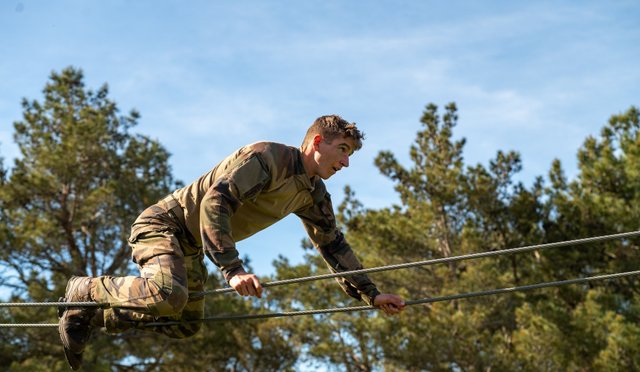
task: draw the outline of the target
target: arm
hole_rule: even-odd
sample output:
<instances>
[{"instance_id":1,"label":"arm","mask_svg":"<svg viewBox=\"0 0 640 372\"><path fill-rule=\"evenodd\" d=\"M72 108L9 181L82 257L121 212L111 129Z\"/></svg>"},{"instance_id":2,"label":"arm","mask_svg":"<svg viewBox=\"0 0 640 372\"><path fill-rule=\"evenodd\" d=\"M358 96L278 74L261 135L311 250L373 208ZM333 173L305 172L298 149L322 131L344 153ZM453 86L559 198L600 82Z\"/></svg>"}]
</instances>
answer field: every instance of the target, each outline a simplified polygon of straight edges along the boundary
<instances>
[{"instance_id":1,"label":"arm","mask_svg":"<svg viewBox=\"0 0 640 372\"><path fill-rule=\"evenodd\" d=\"M226 170L207 191L201 203L200 212L200 227L204 251L216 266L220 268L226 280L242 295L261 295L261 288L254 274L247 274L243 267L233 238L231 226L231 218L244 201L255 198L270 181L270 173L258 155L254 154L238 159L229 165ZM239 279L233 279L238 275Z\"/></svg>"},{"instance_id":2,"label":"arm","mask_svg":"<svg viewBox=\"0 0 640 372\"><path fill-rule=\"evenodd\" d=\"M312 242L332 272L341 272L362 269L362 266L341 232L337 229L330 196L321 181L317 181L313 194L314 204L311 208L296 213L301 219ZM368 304L373 305L375 299L380 293L373 282L363 274L336 279L344 291L353 298L364 301Z\"/></svg>"},{"instance_id":3,"label":"arm","mask_svg":"<svg viewBox=\"0 0 640 372\"><path fill-rule=\"evenodd\" d=\"M318 181L313 193L314 199L314 205L310 209L297 213L302 220L306 230L312 242L321 255L332 272L337 272L358 270L363 268L341 232L337 229L330 196L326 191L323 183ZM404 311L405 303L401 297L394 294L381 294L375 285L365 274L360 274L336 279L344 291L353 298L364 301L368 304L378 307L388 315L394 315Z\"/></svg>"},{"instance_id":4,"label":"arm","mask_svg":"<svg viewBox=\"0 0 640 372\"><path fill-rule=\"evenodd\" d=\"M317 247L327 265L333 273L363 269L363 267L346 241L342 233L337 231L337 237L335 241L328 245ZM344 291L350 296L356 299L361 300L370 305L374 305L374 300L380 293L374 283L370 280L366 274L359 274L336 279Z\"/></svg>"}]
</instances>

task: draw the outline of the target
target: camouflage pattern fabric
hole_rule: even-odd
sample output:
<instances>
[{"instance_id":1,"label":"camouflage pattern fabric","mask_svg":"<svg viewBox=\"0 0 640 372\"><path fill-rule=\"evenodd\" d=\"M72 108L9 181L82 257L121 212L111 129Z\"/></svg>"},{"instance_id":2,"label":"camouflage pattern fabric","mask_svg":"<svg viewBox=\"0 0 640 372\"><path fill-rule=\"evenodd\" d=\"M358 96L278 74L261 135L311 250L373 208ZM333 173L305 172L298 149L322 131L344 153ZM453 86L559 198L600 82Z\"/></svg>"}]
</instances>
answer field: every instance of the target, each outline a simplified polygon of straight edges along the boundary
<instances>
[{"instance_id":1,"label":"camouflage pattern fabric","mask_svg":"<svg viewBox=\"0 0 640 372\"><path fill-rule=\"evenodd\" d=\"M197 180L172 194L183 208L185 226L203 248L206 254L221 270L227 281L243 268L235 244L293 213L301 218L313 244L318 249L333 271L355 270L362 267L337 227L330 197L323 182L319 177L309 178L305 171L300 149L272 142L258 142L239 149ZM379 292L366 275L337 280L345 292L356 299L370 303ZM335 252L340 252L340 265L336 265Z\"/></svg>"},{"instance_id":2,"label":"camouflage pattern fabric","mask_svg":"<svg viewBox=\"0 0 640 372\"><path fill-rule=\"evenodd\" d=\"M311 194L314 201L313 206L295 214L301 219L311 241L333 273L344 271L358 270L363 268L344 236L337 228L330 195L327 191L323 183L318 183ZM342 278L336 278L343 291L355 299L362 300L371 306L375 298L380 292L366 274L361 274Z\"/></svg>"},{"instance_id":3,"label":"camouflage pattern fabric","mask_svg":"<svg viewBox=\"0 0 640 372\"><path fill-rule=\"evenodd\" d=\"M300 151L294 147L268 142L258 142L239 149L197 180L172 194L184 209L185 224L198 245L202 246L206 254L221 270L228 281L243 266L236 248L236 243L266 228L292 213L310 207L313 201L311 195L314 185L306 174Z\"/></svg>"},{"instance_id":4,"label":"camouflage pattern fabric","mask_svg":"<svg viewBox=\"0 0 640 372\"><path fill-rule=\"evenodd\" d=\"M202 250L192 245L186 237L177 217L160 203L150 207L141 214L133 225L129 242L132 247L132 256L140 271L140 277L131 276L125 277L102 276L95 279L92 295L95 301L110 303L112 307L104 310L104 324L108 332L116 333L131 328L137 328L162 333L173 338L184 338L194 334L200 329L200 323L196 323L152 328L143 325L152 321L184 321L202 319L204 315L204 297L190 298L189 293L203 291L207 276L207 271L203 261L204 256Z\"/></svg>"},{"instance_id":5,"label":"camouflage pattern fabric","mask_svg":"<svg viewBox=\"0 0 640 372\"><path fill-rule=\"evenodd\" d=\"M199 330L200 323L152 328L143 325L152 321L184 321L200 319L204 316L204 298L189 298L190 293L203 291L207 275L203 260L205 254L220 268L227 281L243 268L235 244L293 213L299 216L312 242L333 272L362 269L361 264L337 227L330 196L322 180L318 176L310 180L304 169L301 152L297 148L270 142L259 142L239 149L203 176L147 209L134 222L129 242L133 249L132 256L140 271L140 276L121 277L103 276L95 279L92 294L95 301L110 303L112 307L103 311L104 323L109 332L120 332L130 328L137 328L154 331L178 338L191 336ZM336 279L344 291L352 297L370 304L379 292L366 274Z\"/></svg>"}]
</instances>

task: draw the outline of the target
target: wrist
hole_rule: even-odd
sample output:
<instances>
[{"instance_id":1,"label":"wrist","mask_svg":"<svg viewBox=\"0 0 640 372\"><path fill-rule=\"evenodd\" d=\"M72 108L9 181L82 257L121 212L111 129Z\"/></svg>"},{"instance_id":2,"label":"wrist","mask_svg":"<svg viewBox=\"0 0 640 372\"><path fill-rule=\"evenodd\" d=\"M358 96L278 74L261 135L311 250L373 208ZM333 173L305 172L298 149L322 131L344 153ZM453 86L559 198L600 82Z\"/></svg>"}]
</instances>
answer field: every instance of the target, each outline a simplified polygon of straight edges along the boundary
<instances>
[{"instance_id":1,"label":"wrist","mask_svg":"<svg viewBox=\"0 0 640 372\"><path fill-rule=\"evenodd\" d=\"M243 267L244 266L240 265L233 268L231 268L227 270L223 270L223 274L225 279L230 284L230 280L234 277L241 274L246 274L246 272Z\"/></svg>"},{"instance_id":2,"label":"wrist","mask_svg":"<svg viewBox=\"0 0 640 372\"><path fill-rule=\"evenodd\" d=\"M375 300L377 296L381 294L376 287L374 289L370 291L363 296L364 301L369 305L371 306L375 306Z\"/></svg>"}]
</instances>

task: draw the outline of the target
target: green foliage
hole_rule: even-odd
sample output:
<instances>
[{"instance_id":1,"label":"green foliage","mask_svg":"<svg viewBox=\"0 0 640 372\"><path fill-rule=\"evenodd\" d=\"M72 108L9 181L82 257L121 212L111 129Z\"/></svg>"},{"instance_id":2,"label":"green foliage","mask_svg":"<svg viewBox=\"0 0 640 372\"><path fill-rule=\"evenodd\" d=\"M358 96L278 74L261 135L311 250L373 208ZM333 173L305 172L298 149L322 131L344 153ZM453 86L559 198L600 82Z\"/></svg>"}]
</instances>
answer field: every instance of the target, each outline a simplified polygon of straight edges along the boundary
<instances>
[{"instance_id":1,"label":"green foliage","mask_svg":"<svg viewBox=\"0 0 640 372\"><path fill-rule=\"evenodd\" d=\"M452 255L453 240L461 227L459 219L462 193L460 189L463 183L463 165L462 152L465 140L451 141L453 129L457 123L457 109L454 103L448 105L442 120L437 113L437 105L428 104L421 119L424 130L418 132L415 144L410 147L411 160L415 163L413 168L408 170L401 166L390 152L381 152L374 162L382 173L393 180L397 181L395 189L399 192L403 204L409 207L419 204L427 205L433 214L437 223L431 232L436 238L438 242L438 250L446 257Z\"/></svg>"},{"instance_id":2,"label":"green foliage","mask_svg":"<svg viewBox=\"0 0 640 372\"><path fill-rule=\"evenodd\" d=\"M167 162L169 155L165 149L155 141L141 135L134 135L129 132L139 117L136 111L121 116L115 103L108 99L108 89L106 85L95 91L85 89L82 71L68 67L60 73L53 72L44 89L44 102L23 100L24 119L15 123L15 140L22 156L17 159L0 194L0 199L6 208L5 224L10 232L8 239L3 242L7 248L1 259L14 270L25 287L33 282L29 270L35 270L41 275L68 277L73 274L86 274L121 273L128 267L129 253L126 243L129 225L143 207L169 191L175 185ZM57 294L61 293L54 280L41 280L42 284Z\"/></svg>"},{"instance_id":3,"label":"green foliage","mask_svg":"<svg viewBox=\"0 0 640 372\"><path fill-rule=\"evenodd\" d=\"M12 301L39 301L54 300L63 294L67 279L72 275L122 274L128 271L130 252L126 242L129 226L142 207L166 193L175 185L167 162L169 155L160 144L144 136L129 133L140 116L134 111L122 116L114 102L109 99L106 84L96 91L85 89L82 71L69 67L59 73L53 72L43 91L43 101L23 99L23 120L14 123L14 138L21 154L9 171L1 170L0 200L2 219L0 225L0 262L6 274L4 284L13 287ZM37 330L17 331L7 339L15 347L10 359L2 364L15 370L58 369L64 367L56 332ZM24 309L13 310L6 318L14 322L50 322L56 318L55 309Z\"/></svg>"},{"instance_id":4,"label":"green foliage","mask_svg":"<svg viewBox=\"0 0 640 372\"><path fill-rule=\"evenodd\" d=\"M63 292L70 275L122 275L131 272L130 251L127 242L130 226L140 212L179 185L173 179L168 162L169 154L161 144L143 135L130 133L140 116L135 110L124 116L109 98L106 84L94 92L84 87L82 71L71 67L59 73L53 72L44 89L44 101L23 101L24 118L14 124L15 136L21 155L8 172L0 165L0 267L11 276L0 284L14 288L10 302L56 300ZM268 322L254 323L228 323L205 326L198 335L189 340L173 340L147 332L129 332L117 337L96 331L84 354L85 368L97 371L130 370L290 370L297 357L279 328ZM16 329L0 332L0 370L68 370L56 329ZM50 323L57 318L54 308L18 308L0 312L3 323ZM255 307L242 299L226 297L208 301L206 311L211 314L251 312ZM213 274L209 283L221 283L221 278Z\"/></svg>"},{"instance_id":5,"label":"green foliage","mask_svg":"<svg viewBox=\"0 0 640 372\"><path fill-rule=\"evenodd\" d=\"M294 370L303 365L350 371L395 370L470 371L535 371L636 370L640 368L640 288L634 278L409 307L400 317L387 317L378 312L345 313L254 321L206 324L201 332L187 341L165 339L143 332L129 332L119 338L97 333L86 353L87 365L96 370ZM374 160L381 173L393 181L401 204L375 210L367 209L348 186L336 218L365 267L371 267L636 230L640 216L640 110L634 107L611 118L598 137L588 137L578 152L579 174L569 181L559 161L554 161L546 180L539 176L529 188L513 179L523 166L516 151L499 151L488 165L465 165L463 158L465 139L454 140L453 132L458 120L456 104L448 104L442 117L434 104L427 105L420 120L421 127L410 150L411 165L401 165L393 153L384 150ZM22 155L8 171L0 161L0 237L2 265L15 275L13 300L48 299L60 294L69 274L126 273L129 252L125 245L128 226L139 211L175 186L167 164L168 154L159 143L129 132L139 118L135 111L123 116L108 98L106 85L94 93L84 89L81 71L70 68L50 77L43 103L23 101L24 119L15 123L16 139ZM640 265L639 239L623 240L379 273L373 278L381 290L416 299L636 269ZM249 301L233 296L207 298L207 313L214 315L301 310L355 305L331 280L267 289L265 301ZM0 334L0 366L14 370L58 370L67 367L61 362L56 332L10 330ZM326 273L325 263L303 243L306 252L304 264L292 265L282 256L275 263L276 279L300 277ZM53 310L0 311L0 319L10 323L54 319ZM210 278L215 287L222 280L217 273Z\"/></svg>"},{"instance_id":6,"label":"green foliage","mask_svg":"<svg viewBox=\"0 0 640 372\"><path fill-rule=\"evenodd\" d=\"M612 118L598 139L588 138L579 152L579 176L574 180L567 180L559 160L552 164L547 185L541 176L529 188L513 179L522 168L520 155L513 151L499 151L488 166L464 164L462 155L465 139L453 140L453 129L457 123L456 106L450 103L441 117L436 106L429 103L421 119L422 127L410 149L411 166L402 166L391 152L382 151L375 161L382 174L394 181L402 204L376 210L366 209L349 186L345 190L345 199L338 209L338 220L347 233L348 240L365 266L376 266L594 236L637 229L640 163L639 111L635 108ZM365 371L380 368L396 370L471 371L505 370L535 371L634 370L638 368L638 322L640 318L637 281L628 279L495 296L410 307L400 317L388 318L377 313L307 318L290 324L296 343L314 358L344 370ZM636 269L638 265L638 239L616 241L479 260L471 260L448 266L439 265L375 274L375 281L383 291L399 293L409 300ZM304 308L340 307L346 299L324 283L314 283L302 289L275 291L274 296ZM308 276L323 271L317 256L308 255L306 264L292 266L284 259L277 262L278 277Z\"/></svg>"},{"instance_id":7,"label":"green foliage","mask_svg":"<svg viewBox=\"0 0 640 372\"><path fill-rule=\"evenodd\" d=\"M322 364L352 371L372 370L373 366L381 362L382 350L376 340L384 331L385 323L380 322L375 314L365 313L349 313L345 314L307 316L277 320L278 328L288 335L288 343L297 350L304 351L306 362ZM329 281L321 281L308 284L269 288L268 295L272 300L270 311L292 311L310 308L322 308L346 306L352 305L351 300L338 290L338 285ZM288 278L321 274L326 272L326 268L319 256L308 254L305 264L291 266L283 256L275 264L278 277Z\"/></svg>"}]
</instances>

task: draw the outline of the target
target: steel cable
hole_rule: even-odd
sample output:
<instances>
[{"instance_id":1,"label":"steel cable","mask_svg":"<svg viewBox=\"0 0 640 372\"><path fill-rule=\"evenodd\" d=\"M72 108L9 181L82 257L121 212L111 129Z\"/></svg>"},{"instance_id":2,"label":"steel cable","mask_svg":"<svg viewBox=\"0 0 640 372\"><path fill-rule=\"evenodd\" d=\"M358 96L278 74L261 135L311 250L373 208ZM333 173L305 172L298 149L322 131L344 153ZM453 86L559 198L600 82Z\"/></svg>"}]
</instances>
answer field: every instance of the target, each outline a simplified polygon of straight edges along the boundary
<instances>
[{"instance_id":1,"label":"steel cable","mask_svg":"<svg viewBox=\"0 0 640 372\"><path fill-rule=\"evenodd\" d=\"M421 261L398 264L327 274L298 278L288 279L264 283L261 285L265 288L340 277L344 277L363 274L386 271L454 262L465 260L528 252L537 250L562 247L574 245L581 245L596 242L634 237L640 235L640 231L629 232L592 237L559 242L547 243L507 249L434 259ZM85 302L54 302L22 302L0 303L0 308L7 307L48 307L52 306L57 307L110 307L109 303ZM219 289L193 293L189 297L195 297L212 294L234 292L234 288L221 288Z\"/></svg>"},{"instance_id":2,"label":"steel cable","mask_svg":"<svg viewBox=\"0 0 640 372\"><path fill-rule=\"evenodd\" d=\"M529 252L535 250L563 247L573 245L579 245L596 242L640 236L640 231L628 232L566 241L549 243L485 252L420 261L369 268L307 277L281 280L262 284L265 288L311 281L350 276L370 273L402 269L423 266L455 262L465 260L483 258L502 255ZM192 294L191 296L198 296L221 293L234 292L234 288L220 288L222 289L209 290Z\"/></svg>"},{"instance_id":3,"label":"steel cable","mask_svg":"<svg viewBox=\"0 0 640 372\"><path fill-rule=\"evenodd\" d=\"M494 295L518 292L544 288L555 287L573 284L580 284L603 280L608 280L640 275L640 271L634 271L600 275L588 277L541 283L512 287L501 288L490 290L471 292L423 299L404 301L407 306L440 302L462 299ZM145 327L168 326L192 323L228 321L288 317L334 313L373 310L378 308L372 306L359 306L355 307L333 308L313 310L307 310L258 314L251 314L229 315L213 317L208 317L198 320L182 322L153 322L145 324ZM58 323L40 323L30 324L27 323L23 324L0 324L0 328L49 328L58 327Z\"/></svg>"}]
</instances>

